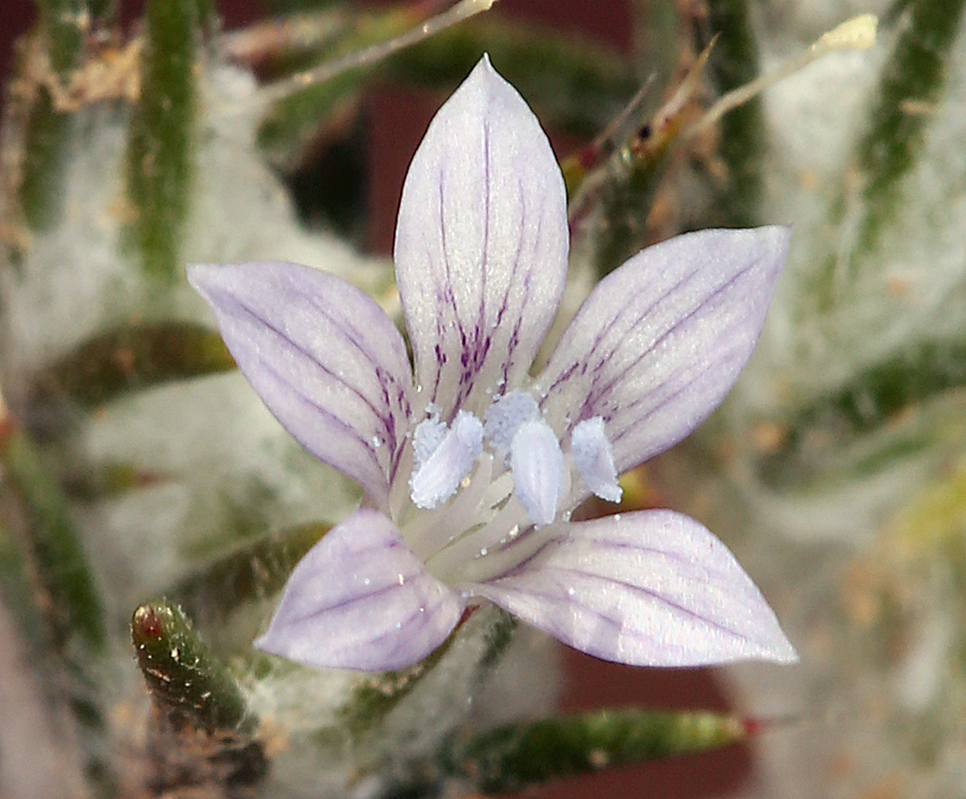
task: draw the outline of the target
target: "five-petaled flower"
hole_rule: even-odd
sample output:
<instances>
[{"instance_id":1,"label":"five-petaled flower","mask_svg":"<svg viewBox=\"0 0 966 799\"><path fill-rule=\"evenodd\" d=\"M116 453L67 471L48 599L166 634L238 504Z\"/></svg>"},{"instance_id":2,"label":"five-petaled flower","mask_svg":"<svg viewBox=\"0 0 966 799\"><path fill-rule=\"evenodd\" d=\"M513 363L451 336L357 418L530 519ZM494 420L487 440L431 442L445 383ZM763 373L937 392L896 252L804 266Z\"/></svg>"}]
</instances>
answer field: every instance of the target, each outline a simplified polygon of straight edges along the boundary
<instances>
[{"instance_id":1,"label":"five-petaled flower","mask_svg":"<svg viewBox=\"0 0 966 799\"><path fill-rule=\"evenodd\" d=\"M488 600L582 651L623 663L670 666L705 664L748 658L793 661L796 655L762 596L725 546L694 519L666 510L623 513L592 521L570 522L570 510L592 494L615 503L622 495L617 476L683 439L723 399L754 349L787 247L787 229L711 230L685 235L641 252L600 282L586 299L539 374L530 376L531 364L558 308L566 278L569 241L564 182L545 135L524 101L484 58L435 118L413 159L402 194L394 251L397 282L415 362L415 377L403 339L389 317L365 293L318 269L276 262L189 266L189 279L213 307L222 333L239 366L274 415L315 456L362 484L365 505L324 537L295 568L260 648L307 664L373 670L397 669L420 660L446 640L468 605Z\"/></svg>"}]
</instances>

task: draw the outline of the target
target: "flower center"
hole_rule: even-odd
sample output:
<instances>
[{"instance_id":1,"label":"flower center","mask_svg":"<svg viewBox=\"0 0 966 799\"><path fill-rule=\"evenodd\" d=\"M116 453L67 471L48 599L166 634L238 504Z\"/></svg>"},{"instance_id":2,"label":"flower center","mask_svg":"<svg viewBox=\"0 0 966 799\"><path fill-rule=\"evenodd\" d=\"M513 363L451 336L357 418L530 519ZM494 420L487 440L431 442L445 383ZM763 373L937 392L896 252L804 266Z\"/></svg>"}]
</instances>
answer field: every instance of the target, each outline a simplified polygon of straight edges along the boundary
<instances>
[{"instance_id":1,"label":"flower center","mask_svg":"<svg viewBox=\"0 0 966 799\"><path fill-rule=\"evenodd\" d=\"M439 420L439 409L429 406L428 417L415 426L412 436L413 463L408 485L412 509L402 521L402 533L413 550L443 580L465 579L465 563L483 557L491 557L527 531L553 524L562 505L570 505L574 469L591 492L608 501L619 502L622 491L617 483L611 446L601 416L579 422L572 430L569 453L565 455L555 432L542 417L534 397L520 391L512 391L496 399L480 419L468 411L459 410L450 426Z\"/></svg>"}]
</instances>

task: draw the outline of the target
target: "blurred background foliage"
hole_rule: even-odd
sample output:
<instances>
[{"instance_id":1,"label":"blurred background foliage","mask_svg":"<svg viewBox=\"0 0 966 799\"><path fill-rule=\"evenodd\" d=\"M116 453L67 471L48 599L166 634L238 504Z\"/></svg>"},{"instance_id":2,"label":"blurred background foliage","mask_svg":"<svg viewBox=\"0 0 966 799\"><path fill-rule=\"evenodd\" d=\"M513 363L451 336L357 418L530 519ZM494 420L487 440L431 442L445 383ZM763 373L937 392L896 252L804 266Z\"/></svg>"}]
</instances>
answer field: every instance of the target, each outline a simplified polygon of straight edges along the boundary
<instances>
[{"instance_id":1,"label":"blurred background foliage","mask_svg":"<svg viewBox=\"0 0 966 799\"><path fill-rule=\"evenodd\" d=\"M39 0L0 8L0 29L24 34L10 51L0 150L0 377L5 405L0 425L0 645L6 709L0 722L0 791L5 796L432 796L447 792L504 793L545 780L706 750L718 752L590 783L555 783L548 796L649 791L682 796L953 796L966 784L966 497L963 454L966 437L966 67L961 0L762 0L647 0L594 4L511 1L390 56L299 86L298 76L402 35L446 8L438 1L390 4L265 0L261 6L205 0ZM573 253L565 317L595 281L643 246L695 227L793 223L793 249L758 354L724 407L691 440L625 479L625 507L670 506L691 513L722 535L772 602L804 659L797 670L758 667L647 676L567 655L578 692L562 695L558 650L493 610L477 614L423 665L377 678L306 670L251 652L250 644L294 562L359 500L356 490L289 442L234 370L206 311L183 281L183 262L275 258L318 264L357 284L398 314L388 258L401 178L433 110L485 52L528 100L549 131L570 191ZM863 10L881 14L883 27L872 51L833 53L695 133L693 127L716 99L807 48L824 31Z\"/></svg>"}]
</instances>

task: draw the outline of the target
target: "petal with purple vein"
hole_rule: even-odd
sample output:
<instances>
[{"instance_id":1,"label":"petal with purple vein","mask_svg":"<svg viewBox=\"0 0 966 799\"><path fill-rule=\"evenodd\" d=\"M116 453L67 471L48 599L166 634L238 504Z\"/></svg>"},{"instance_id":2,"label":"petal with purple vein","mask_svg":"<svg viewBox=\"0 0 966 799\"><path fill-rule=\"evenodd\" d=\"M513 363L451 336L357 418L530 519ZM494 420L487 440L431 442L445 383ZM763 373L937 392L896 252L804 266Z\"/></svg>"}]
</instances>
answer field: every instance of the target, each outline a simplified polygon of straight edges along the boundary
<instances>
[{"instance_id":1,"label":"petal with purple vein","mask_svg":"<svg viewBox=\"0 0 966 799\"><path fill-rule=\"evenodd\" d=\"M597 416L604 418L606 435L612 445L616 471L621 473L682 440L721 402L749 358L758 339L788 245L789 230L781 226L743 230L708 230L683 235L644 250L595 286L566 331L536 384L545 395L540 407L563 439L580 421Z\"/></svg>"},{"instance_id":2,"label":"petal with purple vein","mask_svg":"<svg viewBox=\"0 0 966 799\"><path fill-rule=\"evenodd\" d=\"M420 661L442 643L457 624L465 606L462 596L431 576L403 542L397 529L388 518L373 510L361 510L330 532L300 561L290 577L279 606L265 634L255 642L260 649L307 665L375 671L396 670Z\"/></svg>"},{"instance_id":3,"label":"petal with purple vein","mask_svg":"<svg viewBox=\"0 0 966 799\"><path fill-rule=\"evenodd\" d=\"M459 407L481 416L493 396L504 393L522 382L556 311L565 282L569 242L565 191L559 167L539 122L516 91L494 71L486 56L436 116L414 157L402 193L395 244L397 282L415 355L417 383L426 391L426 401L438 404L443 422L449 422Z\"/></svg>"},{"instance_id":4,"label":"petal with purple vein","mask_svg":"<svg viewBox=\"0 0 966 799\"><path fill-rule=\"evenodd\" d=\"M561 533L520 566L503 577L467 587L473 594L486 597L515 615L577 649L608 660L643 666L694 666L749 659L791 662L798 659L766 601L726 547L698 522L672 511L643 511L561 526Z\"/></svg>"},{"instance_id":5,"label":"petal with purple vein","mask_svg":"<svg viewBox=\"0 0 966 799\"><path fill-rule=\"evenodd\" d=\"M360 483L376 505L383 509L408 427L412 389L411 371L403 340L390 319L370 297L336 277L311 267L275 262L254 262L232 265L190 265L189 280L214 309L219 328L232 355L265 404L293 436L314 455Z\"/></svg>"}]
</instances>

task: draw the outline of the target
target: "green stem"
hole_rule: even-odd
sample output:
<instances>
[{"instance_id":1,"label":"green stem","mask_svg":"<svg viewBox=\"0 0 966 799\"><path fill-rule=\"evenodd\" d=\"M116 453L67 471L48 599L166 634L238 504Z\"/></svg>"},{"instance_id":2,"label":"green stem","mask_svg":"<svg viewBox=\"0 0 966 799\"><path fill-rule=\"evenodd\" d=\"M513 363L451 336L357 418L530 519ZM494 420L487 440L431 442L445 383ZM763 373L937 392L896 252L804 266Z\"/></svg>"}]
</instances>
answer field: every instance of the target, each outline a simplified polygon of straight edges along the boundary
<instances>
[{"instance_id":1,"label":"green stem","mask_svg":"<svg viewBox=\"0 0 966 799\"><path fill-rule=\"evenodd\" d=\"M667 712L625 709L591 712L502 727L466 740L457 739L443 757L444 772L466 779L485 793L506 793L552 779L665 758L717 749L747 739L750 726L736 717L700 712Z\"/></svg>"},{"instance_id":2,"label":"green stem","mask_svg":"<svg viewBox=\"0 0 966 799\"><path fill-rule=\"evenodd\" d=\"M725 115L720 121L721 141L720 155L728 168L728 182L724 193L718 202L718 213L713 221L717 225L741 227L759 223L759 205L762 186L761 170L765 138L763 113L760 98L755 98ZM711 0L708 5L710 30L719 36L710 55L709 68L722 94L751 82L759 75L759 58L757 42L751 26L746 0Z\"/></svg>"},{"instance_id":3,"label":"green stem","mask_svg":"<svg viewBox=\"0 0 966 799\"><path fill-rule=\"evenodd\" d=\"M145 45L143 58L141 95L132 124L129 150L128 193L135 215L132 225L132 243L141 258L146 271L153 276L171 279L181 272L179 258L183 226L187 214L191 171L191 150L196 112L195 81L200 38L198 0L150 0L145 13Z\"/></svg>"},{"instance_id":4,"label":"green stem","mask_svg":"<svg viewBox=\"0 0 966 799\"><path fill-rule=\"evenodd\" d=\"M460 625L443 644L421 663L400 671L377 675L357 689L343 711L344 721L357 740L365 740L365 735L375 730L378 723L411 694L442 660L451 647L464 625ZM488 625L484 633L485 646L471 674L466 677L470 684L479 685L499 660L512 641L517 622L513 617L499 609L492 609L496 617Z\"/></svg>"}]
</instances>

